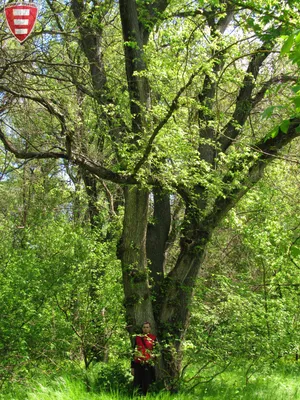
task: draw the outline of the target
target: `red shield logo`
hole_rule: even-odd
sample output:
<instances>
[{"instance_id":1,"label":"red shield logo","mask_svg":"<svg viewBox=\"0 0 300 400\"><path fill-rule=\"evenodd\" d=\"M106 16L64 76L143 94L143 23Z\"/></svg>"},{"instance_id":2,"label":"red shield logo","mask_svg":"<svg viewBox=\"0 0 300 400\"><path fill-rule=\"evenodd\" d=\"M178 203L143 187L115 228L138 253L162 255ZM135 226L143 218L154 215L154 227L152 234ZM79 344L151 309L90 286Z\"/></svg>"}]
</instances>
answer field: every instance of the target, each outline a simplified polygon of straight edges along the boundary
<instances>
[{"instance_id":1,"label":"red shield logo","mask_svg":"<svg viewBox=\"0 0 300 400\"><path fill-rule=\"evenodd\" d=\"M31 4L13 3L9 3L5 8L5 14L8 25L12 33L19 42L21 43L26 40L32 31L34 27L37 17L38 13L38 9L36 5L32 3Z\"/></svg>"}]
</instances>

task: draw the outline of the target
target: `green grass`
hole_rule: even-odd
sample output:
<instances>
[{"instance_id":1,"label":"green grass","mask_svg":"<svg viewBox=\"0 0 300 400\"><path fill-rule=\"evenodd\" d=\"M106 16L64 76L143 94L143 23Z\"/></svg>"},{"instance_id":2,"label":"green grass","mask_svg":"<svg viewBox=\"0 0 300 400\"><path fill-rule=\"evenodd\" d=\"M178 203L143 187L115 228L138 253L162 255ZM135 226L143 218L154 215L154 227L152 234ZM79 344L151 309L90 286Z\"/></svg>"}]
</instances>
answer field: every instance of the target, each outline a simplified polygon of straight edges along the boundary
<instances>
[{"instance_id":1,"label":"green grass","mask_svg":"<svg viewBox=\"0 0 300 400\"><path fill-rule=\"evenodd\" d=\"M227 372L219 376L210 383L199 385L194 391L190 393L183 391L177 394L170 394L165 392L161 392L157 394L148 394L147 399L152 400L217 400L300 400L299 373L299 366L294 366L290 367L282 366L271 372L258 374L252 377L247 385L245 383L245 377L241 371L233 371ZM43 378L37 379L22 385L13 385L4 393L0 394L0 400L112 400L132 400L131 396L127 396L116 390L109 392L87 392L85 383L81 380L70 377L56 377L55 379Z\"/></svg>"},{"instance_id":2,"label":"green grass","mask_svg":"<svg viewBox=\"0 0 300 400\"><path fill-rule=\"evenodd\" d=\"M199 387L197 391L199 398L206 400L290 400L300 400L299 375L298 368L293 370L286 370L284 369L276 370L271 373L258 373L250 379L249 383L246 386L244 376L235 372L231 372L225 373L210 383L202 387Z\"/></svg>"}]
</instances>

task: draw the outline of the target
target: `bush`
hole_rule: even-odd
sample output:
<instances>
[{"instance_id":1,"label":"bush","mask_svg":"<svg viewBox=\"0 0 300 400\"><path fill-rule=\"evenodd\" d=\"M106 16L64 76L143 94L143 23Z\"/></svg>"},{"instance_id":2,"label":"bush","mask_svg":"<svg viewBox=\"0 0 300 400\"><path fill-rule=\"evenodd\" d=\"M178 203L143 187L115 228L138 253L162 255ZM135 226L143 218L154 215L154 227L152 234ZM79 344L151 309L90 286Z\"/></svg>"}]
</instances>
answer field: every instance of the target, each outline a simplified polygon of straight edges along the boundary
<instances>
[{"instance_id":1,"label":"bush","mask_svg":"<svg viewBox=\"0 0 300 400\"><path fill-rule=\"evenodd\" d=\"M128 362L127 364L117 361L118 362L100 363L96 364L88 373L87 378L87 382L90 390L97 392L104 391L109 391L121 393L128 394L132 392L132 377L130 373L130 369L128 367Z\"/></svg>"}]
</instances>

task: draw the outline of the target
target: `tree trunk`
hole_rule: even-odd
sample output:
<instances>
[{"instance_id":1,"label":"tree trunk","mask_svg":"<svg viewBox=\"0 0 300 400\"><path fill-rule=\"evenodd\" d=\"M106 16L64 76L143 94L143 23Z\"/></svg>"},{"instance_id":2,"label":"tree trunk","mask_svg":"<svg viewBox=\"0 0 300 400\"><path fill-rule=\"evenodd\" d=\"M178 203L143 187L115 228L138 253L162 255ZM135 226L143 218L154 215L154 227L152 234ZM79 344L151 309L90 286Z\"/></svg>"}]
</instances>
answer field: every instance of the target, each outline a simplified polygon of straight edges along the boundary
<instances>
[{"instance_id":1,"label":"tree trunk","mask_svg":"<svg viewBox=\"0 0 300 400\"><path fill-rule=\"evenodd\" d=\"M164 343L164 347L162 354L161 370L160 374L166 383L166 386L171 390L176 390L181 373L182 361L182 346L189 323L190 315L190 307L195 285L205 254L205 249L210 237L210 232L207 230L196 229L194 224L194 228L184 234L181 240L181 250L174 268L165 279L164 286L162 291L163 295L160 300L161 305L160 309L158 333L160 338Z\"/></svg>"},{"instance_id":2,"label":"tree trunk","mask_svg":"<svg viewBox=\"0 0 300 400\"><path fill-rule=\"evenodd\" d=\"M168 193L164 193L162 189L158 188L154 188L153 193L153 222L148 222L147 237L147 254L150 264L150 273L152 293L154 303L160 296L160 290L163 282L165 271L166 253L165 255L171 222L171 216L170 197ZM158 318L158 307L154 307L154 312L155 318Z\"/></svg>"},{"instance_id":3,"label":"tree trunk","mask_svg":"<svg viewBox=\"0 0 300 400\"><path fill-rule=\"evenodd\" d=\"M124 191L125 197L125 210L122 239L119 249L119 255L121 259L125 300L127 328L131 335L140 331L143 322L149 321L155 331L155 323L153 315L151 294L149 285L146 250L146 239L148 216L148 200L149 194L147 190L142 189L135 187L126 187Z\"/></svg>"},{"instance_id":4,"label":"tree trunk","mask_svg":"<svg viewBox=\"0 0 300 400\"><path fill-rule=\"evenodd\" d=\"M98 194L97 182L96 177L89 173L88 171L82 170L81 173L84 182L85 188L88 198L88 212L90 223L92 228L94 228L99 225L100 221L99 220L100 215L99 210L97 206Z\"/></svg>"}]
</instances>

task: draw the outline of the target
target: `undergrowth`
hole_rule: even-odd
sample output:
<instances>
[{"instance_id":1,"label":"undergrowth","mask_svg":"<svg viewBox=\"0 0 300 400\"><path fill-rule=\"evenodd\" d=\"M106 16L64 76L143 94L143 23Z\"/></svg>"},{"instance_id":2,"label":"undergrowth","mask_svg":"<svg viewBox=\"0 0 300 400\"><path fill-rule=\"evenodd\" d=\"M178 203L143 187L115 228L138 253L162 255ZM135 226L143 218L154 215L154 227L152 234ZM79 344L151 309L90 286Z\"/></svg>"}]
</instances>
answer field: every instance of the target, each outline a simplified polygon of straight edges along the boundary
<instances>
[{"instance_id":1,"label":"undergrowth","mask_svg":"<svg viewBox=\"0 0 300 400\"><path fill-rule=\"evenodd\" d=\"M70 374L62 376L39 375L33 376L25 382L6 385L0 395L0 400L127 400L131 400L136 397L131 394L131 379L129 374L122 364L114 364L104 365L100 364L87 373ZM149 393L146 399L167 400L230 400L300 400L299 375L300 364L281 364L275 368L262 372L256 372L246 384L243 369L233 369L218 376L210 382L199 384L193 391L189 391L183 386L179 393L173 394L163 391L156 393Z\"/></svg>"}]
</instances>

